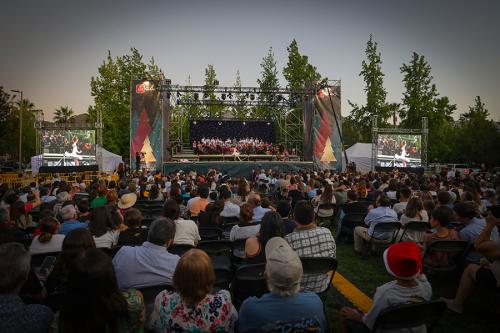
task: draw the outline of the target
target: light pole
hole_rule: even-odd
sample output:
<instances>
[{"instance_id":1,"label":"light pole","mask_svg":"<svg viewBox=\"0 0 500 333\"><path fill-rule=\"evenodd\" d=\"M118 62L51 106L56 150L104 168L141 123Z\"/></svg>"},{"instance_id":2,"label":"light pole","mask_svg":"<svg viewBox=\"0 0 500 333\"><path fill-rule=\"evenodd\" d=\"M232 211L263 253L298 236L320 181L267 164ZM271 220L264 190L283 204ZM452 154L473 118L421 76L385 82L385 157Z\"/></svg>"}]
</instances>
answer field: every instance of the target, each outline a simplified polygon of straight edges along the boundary
<instances>
[{"instance_id":1,"label":"light pole","mask_svg":"<svg viewBox=\"0 0 500 333\"><path fill-rule=\"evenodd\" d=\"M20 95L21 100L19 106L19 163L18 167L20 172L22 169L22 125L23 105L23 91L17 90L11 90L11 92L19 93Z\"/></svg>"}]
</instances>

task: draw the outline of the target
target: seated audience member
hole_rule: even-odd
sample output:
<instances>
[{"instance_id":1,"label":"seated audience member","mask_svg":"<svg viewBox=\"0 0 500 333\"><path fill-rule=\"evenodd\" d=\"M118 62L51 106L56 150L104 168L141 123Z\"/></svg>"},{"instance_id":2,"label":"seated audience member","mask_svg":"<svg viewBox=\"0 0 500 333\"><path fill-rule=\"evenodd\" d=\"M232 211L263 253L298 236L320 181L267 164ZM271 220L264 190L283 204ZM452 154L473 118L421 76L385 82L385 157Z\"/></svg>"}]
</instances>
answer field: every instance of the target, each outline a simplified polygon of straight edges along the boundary
<instances>
[{"instance_id":1,"label":"seated audience member","mask_svg":"<svg viewBox=\"0 0 500 333\"><path fill-rule=\"evenodd\" d=\"M432 233L426 233L424 236L424 249L426 250L433 241L446 240L459 240L459 235L455 229L449 229L447 226L451 223L452 210L445 206L442 206L435 209L432 213L430 223L431 227L436 231ZM426 256L426 263L427 263L433 266L440 266L449 264L448 253L440 253L434 252Z\"/></svg>"},{"instance_id":2,"label":"seated audience member","mask_svg":"<svg viewBox=\"0 0 500 333\"><path fill-rule=\"evenodd\" d=\"M267 198L261 199L260 195L256 194L251 194L248 198L247 203L251 205L252 206L253 214L253 220L256 221L260 221L266 212L271 211L271 208L269 208L270 204L269 200Z\"/></svg>"},{"instance_id":3,"label":"seated audience member","mask_svg":"<svg viewBox=\"0 0 500 333\"><path fill-rule=\"evenodd\" d=\"M399 202L394 204L393 209L398 215L400 215L404 213L411 195L411 190L405 187L400 189L399 194Z\"/></svg>"},{"instance_id":4,"label":"seated audience member","mask_svg":"<svg viewBox=\"0 0 500 333\"><path fill-rule=\"evenodd\" d=\"M220 215L224 208L224 200L219 200L209 203L206 207L205 211L200 213L198 221L198 227L209 228L220 227L223 223L222 217Z\"/></svg>"},{"instance_id":5,"label":"seated audience member","mask_svg":"<svg viewBox=\"0 0 500 333\"><path fill-rule=\"evenodd\" d=\"M66 288L67 277L69 266L72 265L74 259L79 252L91 248L95 248L95 243L93 238L88 229L80 228L81 229L76 229L68 233L65 237L62 244L62 251L58 256L54 268L50 274L45 284L47 291L49 294L55 291L60 291Z\"/></svg>"},{"instance_id":6,"label":"seated audience member","mask_svg":"<svg viewBox=\"0 0 500 333\"><path fill-rule=\"evenodd\" d=\"M283 226L280 214L273 212L267 212L262 219L259 231L256 236L248 238L245 243L245 264L250 264L265 263L265 252L264 250L268 240L274 237L283 237Z\"/></svg>"},{"instance_id":7,"label":"seated audience member","mask_svg":"<svg viewBox=\"0 0 500 333\"><path fill-rule=\"evenodd\" d=\"M256 236L260 229L260 222L253 222L253 210L251 204L246 203L241 206L240 213L240 220L238 224L233 226L230 232L229 240L233 242L238 240L242 240L246 239L250 237ZM233 251L233 255L239 258L245 258L245 254L243 249L235 248Z\"/></svg>"},{"instance_id":8,"label":"seated audience member","mask_svg":"<svg viewBox=\"0 0 500 333\"><path fill-rule=\"evenodd\" d=\"M86 199L82 199L77 201L78 215L78 216L77 220L83 223L88 223L90 220L91 214L90 210L89 201Z\"/></svg>"},{"instance_id":9,"label":"seated audience member","mask_svg":"<svg viewBox=\"0 0 500 333\"><path fill-rule=\"evenodd\" d=\"M333 189L332 184L326 183L324 187L324 191L319 195L314 197L311 202L315 208L315 213L320 217L331 217L334 213L334 209L327 209L321 208L320 210L320 205L325 204L335 204L336 202L335 197L333 193Z\"/></svg>"},{"instance_id":10,"label":"seated audience member","mask_svg":"<svg viewBox=\"0 0 500 333\"><path fill-rule=\"evenodd\" d=\"M204 185L199 187L199 196L193 198L188 201L187 205L187 209L190 213L191 218L192 217L196 217L201 213L199 212L204 211L209 202L208 198L209 194L209 189L208 187Z\"/></svg>"},{"instance_id":11,"label":"seated audience member","mask_svg":"<svg viewBox=\"0 0 500 333\"><path fill-rule=\"evenodd\" d=\"M265 247L266 264L265 269L265 275L268 288L270 292L265 294L261 298L251 297L246 299L241 306L239 313L238 332L287 332L304 331L306 328L312 332L326 332L327 323L324 314L322 300L313 292L300 292L301 287L300 283L303 271L301 260L297 254L283 238L275 237L269 240Z\"/></svg>"},{"instance_id":12,"label":"seated audience member","mask_svg":"<svg viewBox=\"0 0 500 333\"><path fill-rule=\"evenodd\" d=\"M137 288L158 285L172 284L172 276L180 256L169 253L167 249L173 242L175 231L175 222L167 218L158 218L151 224L148 234L148 240L141 246L122 246L113 259L113 263L115 270L119 288Z\"/></svg>"},{"instance_id":13,"label":"seated audience member","mask_svg":"<svg viewBox=\"0 0 500 333\"><path fill-rule=\"evenodd\" d=\"M133 208L129 208L124 215L124 223L127 229L123 230L119 233L118 242L118 246L131 246L142 245L146 241L147 237L148 230L144 228L141 228L141 222L143 218L141 212L137 209Z\"/></svg>"},{"instance_id":14,"label":"seated audience member","mask_svg":"<svg viewBox=\"0 0 500 333\"><path fill-rule=\"evenodd\" d=\"M126 212L134 206L137 200L137 195L134 193L124 193L120 198L117 205L119 210L122 215L123 216L124 216Z\"/></svg>"},{"instance_id":15,"label":"seated audience member","mask_svg":"<svg viewBox=\"0 0 500 333\"><path fill-rule=\"evenodd\" d=\"M224 208L222 212L219 214L223 217L238 217L239 215L240 210L240 206L237 205L231 202L232 193L231 193L227 188L222 190L220 196L224 201Z\"/></svg>"},{"instance_id":16,"label":"seated audience member","mask_svg":"<svg viewBox=\"0 0 500 333\"><path fill-rule=\"evenodd\" d=\"M175 223L175 236L172 244L182 244L187 245L196 246L201 239L199 232L198 227L194 221L190 220L184 220L180 215L180 211L179 206L175 200L170 199L165 202L163 209L163 213L165 217L174 221Z\"/></svg>"},{"instance_id":17,"label":"seated audience member","mask_svg":"<svg viewBox=\"0 0 500 333\"><path fill-rule=\"evenodd\" d=\"M163 194L160 191L157 185L153 185L150 187L148 199L150 201L158 201L163 202L164 200Z\"/></svg>"},{"instance_id":18,"label":"seated audience member","mask_svg":"<svg viewBox=\"0 0 500 333\"><path fill-rule=\"evenodd\" d=\"M0 207L0 244L9 242L13 242L20 241L26 238L25 233L20 230L11 222L10 217L9 210L3 207Z\"/></svg>"},{"instance_id":19,"label":"seated audience member","mask_svg":"<svg viewBox=\"0 0 500 333\"><path fill-rule=\"evenodd\" d=\"M212 203L216 201L218 197L218 193L214 190L215 191L210 191L209 196L209 203Z\"/></svg>"},{"instance_id":20,"label":"seated audience member","mask_svg":"<svg viewBox=\"0 0 500 333\"><path fill-rule=\"evenodd\" d=\"M325 257L336 258L336 244L330 230L326 228L317 226L314 221L315 214L313 206L308 202L303 200L296 203L294 210L294 216L297 226L293 232L285 236L292 249L294 249L300 257ZM304 274L301 283L301 290L318 292L324 290L328 284L329 279L327 274Z\"/></svg>"},{"instance_id":21,"label":"seated audience member","mask_svg":"<svg viewBox=\"0 0 500 333\"><path fill-rule=\"evenodd\" d=\"M156 298L154 309L150 319L150 325L157 332L233 332L238 315L236 310L231 302L231 296L228 290L220 290L213 294L211 292L215 280L215 276L211 261L206 252L196 249L191 249L181 257L173 275L173 284L175 291L161 291Z\"/></svg>"},{"instance_id":22,"label":"seated audience member","mask_svg":"<svg viewBox=\"0 0 500 333\"><path fill-rule=\"evenodd\" d=\"M60 228L59 221L53 217L44 217L39 223L40 234L34 237L29 249L31 254L45 253L52 252L57 252L61 251L63 242L65 237L64 235L58 233Z\"/></svg>"},{"instance_id":23,"label":"seated audience member","mask_svg":"<svg viewBox=\"0 0 500 333\"><path fill-rule=\"evenodd\" d=\"M90 208L93 209L97 207L103 206L107 203L106 199L107 189L105 185L104 184L100 184L98 187L97 192L97 196L91 201Z\"/></svg>"},{"instance_id":24,"label":"seated audience member","mask_svg":"<svg viewBox=\"0 0 500 333\"><path fill-rule=\"evenodd\" d=\"M427 213L427 216L431 216L432 214L432 213L436 207L434 201L435 200L424 200L423 202L423 206Z\"/></svg>"},{"instance_id":25,"label":"seated audience member","mask_svg":"<svg viewBox=\"0 0 500 333\"><path fill-rule=\"evenodd\" d=\"M406 207L405 212L401 217L400 221L403 226L407 225L410 222L422 222L427 223L429 219L426 210L424 210L422 200L417 197L412 197L408 202ZM423 232L406 231L403 241L414 241L419 243L423 242ZM400 235L404 232L402 227L398 235Z\"/></svg>"},{"instance_id":26,"label":"seated audience member","mask_svg":"<svg viewBox=\"0 0 500 333\"><path fill-rule=\"evenodd\" d=\"M441 191L437 193L437 205L438 207L442 206L446 206L450 208L453 208L453 204L452 197L450 193L450 192L445 191Z\"/></svg>"},{"instance_id":27,"label":"seated audience member","mask_svg":"<svg viewBox=\"0 0 500 333\"><path fill-rule=\"evenodd\" d=\"M342 208L344 214L367 214L368 210L368 205L366 201L358 201L358 199L355 191L351 190L347 191L347 200L343 207Z\"/></svg>"},{"instance_id":28,"label":"seated audience member","mask_svg":"<svg viewBox=\"0 0 500 333\"><path fill-rule=\"evenodd\" d=\"M474 245L476 250L485 256L494 260L492 264L487 265L469 264L463 272L455 298L453 300L445 299L448 309L460 314L464 312L464 304L471 294L475 287L480 288L484 295L495 293L500 285L500 240L491 240L495 231L500 225L500 218L496 218L490 213L486 219L486 225L476 239Z\"/></svg>"},{"instance_id":29,"label":"seated audience member","mask_svg":"<svg viewBox=\"0 0 500 333\"><path fill-rule=\"evenodd\" d=\"M47 306L38 304L32 304L26 305L19 296L19 292L28 279L30 271L30 255L23 245L18 243L11 242L0 245L0 332L47 332L53 319L53 313Z\"/></svg>"},{"instance_id":30,"label":"seated audience member","mask_svg":"<svg viewBox=\"0 0 500 333\"><path fill-rule=\"evenodd\" d=\"M116 206L118 202L119 201L117 192L113 189L107 192L105 198L106 196L106 204L109 205Z\"/></svg>"},{"instance_id":31,"label":"seated audience member","mask_svg":"<svg viewBox=\"0 0 500 333\"><path fill-rule=\"evenodd\" d=\"M460 202L454 205L453 211L454 211L454 220L465 225L459 232L460 239L465 241L472 246L482 231L486 226L486 222L475 209L473 202ZM467 262L478 263L483 256L483 255L475 249L469 252L466 258ZM490 234L492 240L496 240L499 238L498 229L496 227Z\"/></svg>"},{"instance_id":32,"label":"seated audience member","mask_svg":"<svg viewBox=\"0 0 500 333\"><path fill-rule=\"evenodd\" d=\"M71 231L77 229L83 228L87 228L87 224L76 220L77 216L76 210L73 205L66 205L60 209L60 214L62 221L61 227L60 228L59 233L65 235Z\"/></svg>"},{"instance_id":33,"label":"seated audience member","mask_svg":"<svg viewBox=\"0 0 500 333\"><path fill-rule=\"evenodd\" d=\"M282 219L283 229L283 236L287 235L292 232L293 232L296 226L296 223L289 217L291 209L291 206L288 200L281 200L277 203L276 210L280 215Z\"/></svg>"},{"instance_id":34,"label":"seated audience member","mask_svg":"<svg viewBox=\"0 0 500 333\"><path fill-rule=\"evenodd\" d=\"M378 207L370 210L364 220L364 224L368 227L358 226L354 229L354 251L358 253L363 252L364 242L369 240L372 235L377 240L384 242L392 236L392 233L386 233L380 232L374 233L375 226L380 223L394 222L398 222L398 218L396 212L390 208L391 202L389 198L384 194L380 194L377 198L376 202Z\"/></svg>"},{"instance_id":35,"label":"seated audience member","mask_svg":"<svg viewBox=\"0 0 500 333\"><path fill-rule=\"evenodd\" d=\"M119 236L123 218L120 214L115 206L109 205L99 206L93 210L91 219L88 226L89 229L94 238L97 248L111 248L117 245Z\"/></svg>"},{"instance_id":36,"label":"seated audience member","mask_svg":"<svg viewBox=\"0 0 500 333\"><path fill-rule=\"evenodd\" d=\"M52 332L143 332L144 304L142 294L134 289L122 291L118 288L111 259L108 255L97 249L88 249L77 254L69 268L67 286L60 311L57 315L52 328Z\"/></svg>"},{"instance_id":37,"label":"seated audience member","mask_svg":"<svg viewBox=\"0 0 500 333\"><path fill-rule=\"evenodd\" d=\"M58 216L59 213L60 215L60 211L63 206L63 203L72 199L69 193L65 191L59 191L56 196L57 200L56 204L53 207L53 209L55 216Z\"/></svg>"},{"instance_id":38,"label":"seated audience member","mask_svg":"<svg viewBox=\"0 0 500 333\"><path fill-rule=\"evenodd\" d=\"M53 202L57 200L57 197L52 195L50 195L50 188L46 187L41 187L40 190L40 196L42 203L49 203Z\"/></svg>"},{"instance_id":39,"label":"seated audience member","mask_svg":"<svg viewBox=\"0 0 500 333\"><path fill-rule=\"evenodd\" d=\"M430 284L422 272L422 261L419 247L413 242L403 242L392 245L386 250L383 255L385 266L389 274L393 275L396 279L377 288L373 299L374 301L368 313L364 314L353 308L343 307L340 312L343 329L348 332L353 331L359 332L371 331L380 312L389 307L401 304L429 301L432 295L432 289ZM425 326L412 328L411 332L426 332Z\"/></svg>"}]
</instances>

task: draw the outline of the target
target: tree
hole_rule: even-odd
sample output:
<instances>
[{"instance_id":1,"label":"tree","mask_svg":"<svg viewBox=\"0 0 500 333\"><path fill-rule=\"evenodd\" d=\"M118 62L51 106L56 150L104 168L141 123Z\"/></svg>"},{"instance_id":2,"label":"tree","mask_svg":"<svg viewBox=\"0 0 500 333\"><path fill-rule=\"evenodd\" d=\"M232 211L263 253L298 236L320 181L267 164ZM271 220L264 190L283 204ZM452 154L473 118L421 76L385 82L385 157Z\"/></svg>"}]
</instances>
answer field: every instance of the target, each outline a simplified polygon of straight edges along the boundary
<instances>
[{"instance_id":1,"label":"tree","mask_svg":"<svg viewBox=\"0 0 500 333\"><path fill-rule=\"evenodd\" d=\"M216 77L216 73L213 65L209 64L205 70L204 96L203 97L204 99L209 101L210 103L206 108L208 114L206 115L210 118L222 118L223 114L223 108L222 104L217 99L214 92L215 88L218 84L218 81Z\"/></svg>"},{"instance_id":2,"label":"tree","mask_svg":"<svg viewBox=\"0 0 500 333\"><path fill-rule=\"evenodd\" d=\"M359 76L362 76L365 83L366 105L363 106L353 103L349 100L348 102L352 108L349 118L358 130L361 142L371 142L371 133L372 117L378 116L378 127L386 127L389 125L388 120L394 112L398 111L399 105L395 103L389 104L386 102L387 92L383 84L384 74L381 67L381 54L377 48L378 44L373 39L371 34L365 50L367 60L362 60L362 69Z\"/></svg>"},{"instance_id":3,"label":"tree","mask_svg":"<svg viewBox=\"0 0 500 333\"><path fill-rule=\"evenodd\" d=\"M6 121L10 116L12 109L11 111L10 95L6 92L3 90L3 86L0 86L0 122Z\"/></svg>"},{"instance_id":4,"label":"tree","mask_svg":"<svg viewBox=\"0 0 500 333\"><path fill-rule=\"evenodd\" d=\"M398 111L401 119L401 126L405 128L421 128L421 117L428 117L434 107L435 99L438 95L435 84L432 84L433 77L431 74L431 68L424 56L414 52L411 60L409 64L403 64L400 69L403 76L403 81L405 89L403 96L403 107Z\"/></svg>"},{"instance_id":5,"label":"tree","mask_svg":"<svg viewBox=\"0 0 500 333\"><path fill-rule=\"evenodd\" d=\"M294 38L291 43L287 48L288 54L288 61L286 66L283 70L283 74L288 83L288 87L291 89L302 89L311 85L315 81L320 81L321 77L316 68L308 62L308 57L300 54L297 42Z\"/></svg>"},{"instance_id":6,"label":"tree","mask_svg":"<svg viewBox=\"0 0 500 333\"><path fill-rule=\"evenodd\" d=\"M56 109L55 113L53 118L55 123L66 123L70 122L74 114L74 111L68 106L62 106L58 109Z\"/></svg>"},{"instance_id":7,"label":"tree","mask_svg":"<svg viewBox=\"0 0 500 333\"><path fill-rule=\"evenodd\" d=\"M94 105L89 110L90 118L95 121L96 115L96 110L101 110L104 127L103 136L103 141L105 148L123 156L129 156L130 122L130 87L132 79L138 79L147 78L153 80L159 80L164 78L163 72L158 67L152 57L147 64L143 62L143 58L137 49L131 48L130 53L112 58L110 50L105 60L98 69L98 75L91 78L91 94L94 98Z\"/></svg>"},{"instance_id":8,"label":"tree","mask_svg":"<svg viewBox=\"0 0 500 333\"><path fill-rule=\"evenodd\" d=\"M261 65L261 77L257 81L259 88L267 92L260 94L259 98L260 102L266 104L255 108L255 112L254 117L260 119L270 118L275 119L280 110L277 106L269 106L272 102L277 100L278 96L274 91L279 89L280 87L278 79L278 71L274 57L274 53L272 47L270 47L266 56L262 60Z\"/></svg>"},{"instance_id":9,"label":"tree","mask_svg":"<svg viewBox=\"0 0 500 333\"><path fill-rule=\"evenodd\" d=\"M240 120L244 120L247 116L247 112L246 99L245 94L241 92L242 83L241 82L240 71L238 70L237 69L235 83L233 87L238 92L236 92L234 97L236 104L237 105L232 108L232 113L233 117Z\"/></svg>"}]
</instances>

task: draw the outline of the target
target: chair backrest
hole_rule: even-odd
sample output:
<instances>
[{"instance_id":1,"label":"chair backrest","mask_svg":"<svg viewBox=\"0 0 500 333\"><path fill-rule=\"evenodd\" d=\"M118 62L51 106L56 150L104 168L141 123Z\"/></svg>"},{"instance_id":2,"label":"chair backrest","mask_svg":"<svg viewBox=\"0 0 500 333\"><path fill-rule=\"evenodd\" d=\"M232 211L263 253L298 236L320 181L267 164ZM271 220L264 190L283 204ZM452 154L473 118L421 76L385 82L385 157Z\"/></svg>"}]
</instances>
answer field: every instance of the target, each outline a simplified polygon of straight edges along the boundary
<instances>
[{"instance_id":1,"label":"chair backrest","mask_svg":"<svg viewBox=\"0 0 500 333\"><path fill-rule=\"evenodd\" d=\"M302 263L303 269L303 274L327 274L331 272L330 280L326 288L318 293L323 293L327 291L330 287L337 267L337 263L336 259L329 257L299 257Z\"/></svg>"},{"instance_id":2,"label":"chair backrest","mask_svg":"<svg viewBox=\"0 0 500 333\"><path fill-rule=\"evenodd\" d=\"M232 217L221 217L221 221L222 227L226 226L227 225L231 225L231 227L234 225L239 223L239 217L235 216L230 216Z\"/></svg>"},{"instance_id":3,"label":"chair backrest","mask_svg":"<svg viewBox=\"0 0 500 333\"><path fill-rule=\"evenodd\" d=\"M168 252L181 256L186 252L194 248L192 245L184 244L173 244L172 246L168 248Z\"/></svg>"},{"instance_id":4,"label":"chair backrest","mask_svg":"<svg viewBox=\"0 0 500 333\"><path fill-rule=\"evenodd\" d=\"M391 307L388 308L380 312L376 319L372 332L376 332L378 330L387 330L409 328L414 328L423 325L427 326L427 332L431 331L433 327L443 315L447 308L446 303L440 300L434 300L432 301L409 304L403 304Z\"/></svg>"},{"instance_id":5,"label":"chair backrest","mask_svg":"<svg viewBox=\"0 0 500 333\"><path fill-rule=\"evenodd\" d=\"M337 206L335 205L337 204L327 203L323 203L318 205L318 211L319 209L324 210L331 210L331 209L335 210Z\"/></svg>"},{"instance_id":6,"label":"chair backrest","mask_svg":"<svg viewBox=\"0 0 500 333\"><path fill-rule=\"evenodd\" d=\"M154 303L156 298L158 294L164 290L173 291L175 291L174 290L173 286L165 284L166 285L159 285L137 288L143 295L146 312L146 318L150 318L148 317L152 314L154 307Z\"/></svg>"},{"instance_id":7,"label":"chair backrest","mask_svg":"<svg viewBox=\"0 0 500 333\"><path fill-rule=\"evenodd\" d=\"M197 248L204 251L210 256L215 255L217 256L222 255L226 255L231 256L232 252L232 242L231 242L227 240L205 240L207 241L202 241L198 243Z\"/></svg>"},{"instance_id":8,"label":"chair backrest","mask_svg":"<svg viewBox=\"0 0 500 333\"><path fill-rule=\"evenodd\" d=\"M400 241L402 241L403 240L405 235L409 232L418 233L423 233L430 229L431 228L430 223L426 222L418 221L409 221L403 228L403 233L401 234Z\"/></svg>"},{"instance_id":9,"label":"chair backrest","mask_svg":"<svg viewBox=\"0 0 500 333\"><path fill-rule=\"evenodd\" d=\"M241 304L246 298L253 296L259 297L268 291L267 285L264 276L265 266L265 262L260 264L242 265L236 270L235 277L232 287L234 298L234 302L237 306Z\"/></svg>"},{"instance_id":10,"label":"chair backrest","mask_svg":"<svg viewBox=\"0 0 500 333\"><path fill-rule=\"evenodd\" d=\"M364 220L367 214L365 213L348 213L343 217L342 222L343 226L345 224L364 224Z\"/></svg>"},{"instance_id":11,"label":"chair backrest","mask_svg":"<svg viewBox=\"0 0 500 333\"><path fill-rule=\"evenodd\" d=\"M396 240L398 233L398 232L401 227L401 223L399 222L381 222L376 224L374 228L373 233L391 233L392 231L392 235L390 239L391 242ZM376 238L373 235L372 238Z\"/></svg>"},{"instance_id":12,"label":"chair backrest","mask_svg":"<svg viewBox=\"0 0 500 333\"><path fill-rule=\"evenodd\" d=\"M146 227L149 228L151 224L154 220L153 218L143 218L142 222L141 220L141 225Z\"/></svg>"},{"instance_id":13,"label":"chair backrest","mask_svg":"<svg viewBox=\"0 0 500 333\"><path fill-rule=\"evenodd\" d=\"M199 229L199 233L202 240L218 240L222 238L222 233L223 233L222 229L214 227L200 227Z\"/></svg>"},{"instance_id":14,"label":"chair backrest","mask_svg":"<svg viewBox=\"0 0 500 333\"><path fill-rule=\"evenodd\" d=\"M40 267L46 257L52 256L57 258L59 256L60 252L47 252L49 253L32 254L31 257L31 267L36 268L36 267Z\"/></svg>"}]
</instances>

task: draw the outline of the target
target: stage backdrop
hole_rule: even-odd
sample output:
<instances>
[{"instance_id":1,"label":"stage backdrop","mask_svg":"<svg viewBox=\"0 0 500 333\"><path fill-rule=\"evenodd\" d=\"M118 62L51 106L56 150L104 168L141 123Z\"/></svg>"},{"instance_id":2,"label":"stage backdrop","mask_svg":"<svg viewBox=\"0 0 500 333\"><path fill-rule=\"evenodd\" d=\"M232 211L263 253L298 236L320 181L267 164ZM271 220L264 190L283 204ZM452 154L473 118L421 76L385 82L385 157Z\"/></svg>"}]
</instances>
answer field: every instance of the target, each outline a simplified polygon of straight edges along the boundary
<instances>
[{"instance_id":1,"label":"stage backdrop","mask_svg":"<svg viewBox=\"0 0 500 333\"><path fill-rule=\"evenodd\" d=\"M136 152L140 152L144 155L142 163L146 163L148 168L156 168L160 170L162 162L162 122L161 93L155 89L159 81L154 81L132 80L131 108L130 123L130 159L131 163L135 163Z\"/></svg>"},{"instance_id":2,"label":"stage backdrop","mask_svg":"<svg viewBox=\"0 0 500 333\"><path fill-rule=\"evenodd\" d=\"M203 138L218 138L222 139L233 138L239 139L248 137L249 138L257 138L269 143L275 143L275 131L273 121L269 121L265 120L261 121L239 120L192 120L190 123L190 142L201 140Z\"/></svg>"},{"instance_id":3,"label":"stage backdrop","mask_svg":"<svg viewBox=\"0 0 500 333\"><path fill-rule=\"evenodd\" d=\"M334 111L337 118L339 128L342 128L341 118L340 97L340 89L334 90L336 88L330 87L319 90L315 97L315 103L316 111L313 116L312 123L312 129L313 161L316 168L321 169L331 169L342 170L342 149L340 137L335 120ZM328 91L330 88L331 103Z\"/></svg>"}]
</instances>

